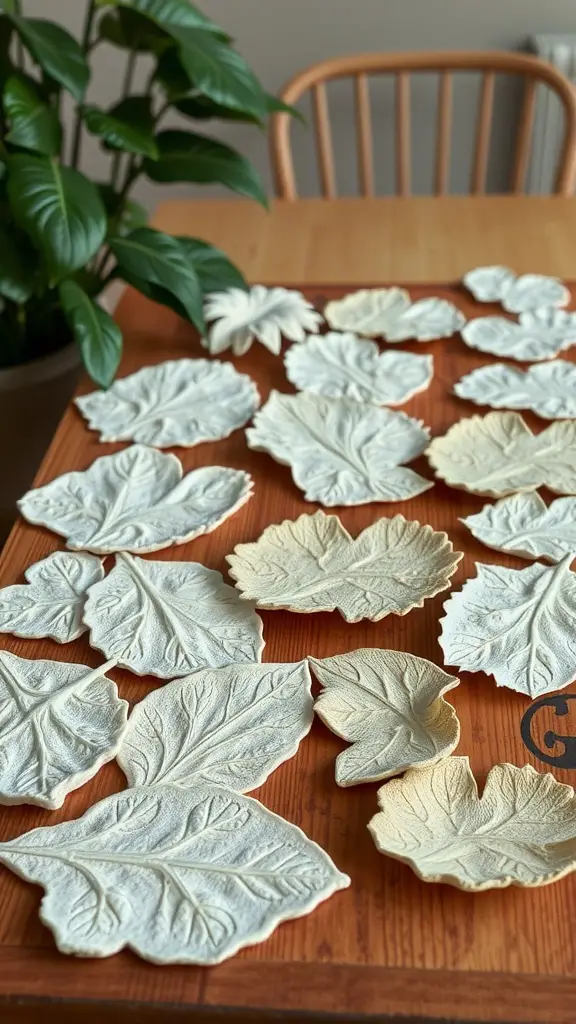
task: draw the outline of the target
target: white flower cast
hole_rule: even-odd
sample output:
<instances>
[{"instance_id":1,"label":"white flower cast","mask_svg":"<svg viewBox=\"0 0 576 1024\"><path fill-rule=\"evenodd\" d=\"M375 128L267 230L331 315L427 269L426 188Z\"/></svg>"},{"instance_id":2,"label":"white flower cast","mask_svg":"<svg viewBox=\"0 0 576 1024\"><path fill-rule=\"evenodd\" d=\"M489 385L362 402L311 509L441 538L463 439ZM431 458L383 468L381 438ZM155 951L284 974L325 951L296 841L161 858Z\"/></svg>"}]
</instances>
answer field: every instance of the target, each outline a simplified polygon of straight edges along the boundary
<instances>
[{"instance_id":1,"label":"white flower cast","mask_svg":"<svg viewBox=\"0 0 576 1024\"><path fill-rule=\"evenodd\" d=\"M261 285L255 285L248 291L237 288L211 294L205 302L205 315L208 322L214 321L203 344L213 356L231 348L234 355L241 356L248 351L254 340L258 340L276 356L280 353L283 336L295 342L305 341L306 332L317 333L323 318L300 292L279 288L267 288Z\"/></svg>"}]
</instances>

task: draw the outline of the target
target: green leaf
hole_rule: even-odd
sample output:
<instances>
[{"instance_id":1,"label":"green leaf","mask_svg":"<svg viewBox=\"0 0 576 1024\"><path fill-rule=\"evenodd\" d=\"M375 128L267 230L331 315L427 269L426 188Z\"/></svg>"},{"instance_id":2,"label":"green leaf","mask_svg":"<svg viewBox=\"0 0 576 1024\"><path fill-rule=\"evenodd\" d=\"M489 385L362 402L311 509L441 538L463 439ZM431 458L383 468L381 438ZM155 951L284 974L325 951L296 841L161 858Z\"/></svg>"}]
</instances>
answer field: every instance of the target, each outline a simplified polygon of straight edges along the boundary
<instances>
[{"instance_id":1,"label":"green leaf","mask_svg":"<svg viewBox=\"0 0 576 1024\"><path fill-rule=\"evenodd\" d=\"M101 20L99 24L99 38L104 40L120 48L138 52L149 52L160 55L169 47L173 47L173 41L170 35L149 19L129 9L120 8L116 11L107 13Z\"/></svg>"},{"instance_id":2,"label":"green leaf","mask_svg":"<svg viewBox=\"0 0 576 1024\"><path fill-rule=\"evenodd\" d=\"M33 270L29 260L25 266L24 256L28 257L28 246L20 246L3 225L0 229L0 295L19 304L26 302L31 296L33 292Z\"/></svg>"},{"instance_id":3,"label":"green leaf","mask_svg":"<svg viewBox=\"0 0 576 1024\"><path fill-rule=\"evenodd\" d=\"M110 148L145 156L153 160L157 159L159 154L153 133L154 123L151 107L151 96L133 96L123 100L107 112L93 106L83 107L83 118L87 128L93 134L100 136Z\"/></svg>"},{"instance_id":4,"label":"green leaf","mask_svg":"<svg viewBox=\"0 0 576 1024\"><path fill-rule=\"evenodd\" d=\"M266 117L266 100L262 87L244 59L227 45L208 33L173 25L169 31L180 44L182 65L195 85L202 93L223 106L253 115L261 121Z\"/></svg>"},{"instance_id":5,"label":"green leaf","mask_svg":"<svg viewBox=\"0 0 576 1024\"><path fill-rule=\"evenodd\" d=\"M106 211L95 186L81 173L46 157L19 155L8 158L8 193L13 215L43 254L53 283L82 266L99 250L105 236L107 224Z\"/></svg>"},{"instance_id":6,"label":"green leaf","mask_svg":"<svg viewBox=\"0 0 576 1024\"><path fill-rule=\"evenodd\" d=\"M202 290L205 295L217 291L225 290L229 288L241 288L246 290L248 286L242 274L222 251L202 240L182 236L178 236L177 240L182 248L185 256L191 263L199 279Z\"/></svg>"},{"instance_id":7,"label":"green leaf","mask_svg":"<svg viewBox=\"0 0 576 1024\"><path fill-rule=\"evenodd\" d=\"M112 383L119 364L122 352L122 334L118 326L105 310L92 300L88 294L74 281L68 280L61 284L59 290L60 299L65 316L79 346L84 364L92 380L101 387L106 388Z\"/></svg>"},{"instance_id":8,"label":"green leaf","mask_svg":"<svg viewBox=\"0 0 576 1024\"><path fill-rule=\"evenodd\" d=\"M0 82L4 82L14 70L14 67L11 58L10 52L12 39L13 29L11 22L7 17L0 16Z\"/></svg>"},{"instance_id":9,"label":"green leaf","mask_svg":"<svg viewBox=\"0 0 576 1024\"><path fill-rule=\"evenodd\" d=\"M160 133L156 138L160 157L156 162L144 160L144 169L149 178L157 182L178 182L219 183L241 194L256 200L266 207L267 199L260 176L247 159L229 147L203 135L171 130Z\"/></svg>"},{"instance_id":10,"label":"green leaf","mask_svg":"<svg viewBox=\"0 0 576 1024\"><path fill-rule=\"evenodd\" d=\"M187 318L204 334L205 328L202 291L196 272L185 255L178 241L170 236L150 228L139 228L124 238L120 237L109 239L109 244L118 262L117 275L125 279L125 274L164 290L178 301L180 309L184 311Z\"/></svg>"},{"instance_id":11,"label":"green leaf","mask_svg":"<svg viewBox=\"0 0 576 1024\"><path fill-rule=\"evenodd\" d=\"M11 20L26 47L45 73L67 90L77 100L81 102L90 78L90 69L81 48L75 39L59 25L42 19L27 19L15 14L10 14Z\"/></svg>"},{"instance_id":12,"label":"green leaf","mask_svg":"<svg viewBox=\"0 0 576 1024\"><path fill-rule=\"evenodd\" d=\"M181 62L179 49L174 44L159 57L154 74L154 82L160 85L164 91L167 98L171 103L184 97L191 91L193 85Z\"/></svg>"},{"instance_id":13,"label":"green leaf","mask_svg":"<svg viewBox=\"0 0 576 1024\"><path fill-rule=\"evenodd\" d=\"M305 123L305 118L296 108L284 102L273 94L267 93L265 94L266 104L268 114L278 113L282 112L287 113L294 117L303 123Z\"/></svg>"},{"instance_id":14,"label":"green leaf","mask_svg":"<svg viewBox=\"0 0 576 1024\"><path fill-rule=\"evenodd\" d=\"M148 222L148 210L143 205L125 197L108 183L97 183L96 186L107 213L109 222L108 227L108 233L125 235L137 228L145 226Z\"/></svg>"},{"instance_id":15,"label":"green leaf","mask_svg":"<svg viewBox=\"0 0 576 1024\"><path fill-rule=\"evenodd\" d=\"M131 274L125 269L119 270L118 268L114 273L114 277L122 280L128 285L132 287L150 300L158 304L173 310L178 316L187 321L190 319L186 309L178 299L167 290L138 277L137 275Z\"/></svg>"},{"instance_id":16,"label":"green leaf","mask_svg":"<svg viewBox=\"0 0 576 1024\"><path fill-rule=\"evenodd\" d=\"M120 0L120 6L130 9L146 16L160 26L169 30L173 26L184 27L203 30L223 39L229 38L221 29L188 0Z\"/></svg>"},{"instance_id":17,"label":"green leaf","mask_svg":"<svg viewBox=\"0 0 576 1024\"><path fill-rule=\"evenodd\" d=\"M253 124L263 126L260 118L242 111L229 108L217 103L205 96L198 94L177 99L172 105L182 114L193 119L200 120L218 119Z\"/></svg>"},{"instance_id":18,"label":"green leaf","mask_svg":"<svg viewBox=\"0 0 576 1024\"><path fill-rule=\"evenodd\" d=\"M6 82L2 100L5 114L10 123L10 129L6 137L6 141L22 148L29 149L50 156L58 155L62 139L62 132L58 116L54 108L46 102L36 82L24 74L14 74Z\"/></svg>"}]
</instances>

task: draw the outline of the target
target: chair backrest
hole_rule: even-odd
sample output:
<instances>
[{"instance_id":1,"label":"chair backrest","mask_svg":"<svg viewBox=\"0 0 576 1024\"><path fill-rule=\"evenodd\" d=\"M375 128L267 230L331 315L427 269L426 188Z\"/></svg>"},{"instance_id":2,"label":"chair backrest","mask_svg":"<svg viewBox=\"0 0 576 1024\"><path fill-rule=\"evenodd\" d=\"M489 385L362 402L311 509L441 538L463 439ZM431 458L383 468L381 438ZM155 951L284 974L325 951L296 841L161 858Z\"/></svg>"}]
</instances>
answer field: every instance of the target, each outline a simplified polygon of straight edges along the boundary
<instances>
[{"instance_id":1,"label":"chair backrest","mask_svg":"<svg viewBox=\"0 0 576 1024\"><path fill-rule=\"evenodd\" d=\"M296 75L281 92L284 103L295 104L306 91L311 90L315 123L322 194L326 199L337 196L332 139L325 82L350 76L354 79L360 184L363 196L374 196L374 160L368 75L394 74L396 85L396 167L397 195L411 195L410 76L412 72L440 72L435 175L435 194L441 195L447 192L450 163L453 71L479 72L482 77L470 190L475 196L485 192L494 99L495 76L498 72L523 76L525 82L523 102L518 126L510 189L515 194L523 193L530 156L537 86L542 83L555 92L562 104L565 115L565 132L558 163L555 191L566 196L572 194L576 162L576 92L573 85L552 65L533 56L512 52L488 51L452 52L434 52L364 54L334 58L314 65ZM292 117L280 112L272 118L271 138L272 160L279 197L287 199L298 198L290 138Z\"/></svg>"}]
</instances>

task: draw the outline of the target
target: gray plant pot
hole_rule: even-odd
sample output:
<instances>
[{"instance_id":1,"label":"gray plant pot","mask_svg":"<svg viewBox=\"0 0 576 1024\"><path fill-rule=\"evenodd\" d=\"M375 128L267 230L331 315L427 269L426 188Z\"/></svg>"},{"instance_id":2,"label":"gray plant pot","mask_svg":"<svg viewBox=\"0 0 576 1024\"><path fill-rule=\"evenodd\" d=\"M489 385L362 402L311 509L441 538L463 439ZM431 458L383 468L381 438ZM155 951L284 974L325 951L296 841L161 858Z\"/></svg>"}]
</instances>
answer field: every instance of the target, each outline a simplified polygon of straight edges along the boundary
<instances>
[{"instance_id":1,"label":"gray plant pot","mask_svg":"<svg viewBox=\"0 0 576 1024\"><path fill-rule=\"evenodd\" d=\"M74 342L50 356L17 367L0 370L0 548L4 542L17 515L16 501L30 487L42 459L79 379L81 365L78 348Z\"/></svg>"}]
</instances>

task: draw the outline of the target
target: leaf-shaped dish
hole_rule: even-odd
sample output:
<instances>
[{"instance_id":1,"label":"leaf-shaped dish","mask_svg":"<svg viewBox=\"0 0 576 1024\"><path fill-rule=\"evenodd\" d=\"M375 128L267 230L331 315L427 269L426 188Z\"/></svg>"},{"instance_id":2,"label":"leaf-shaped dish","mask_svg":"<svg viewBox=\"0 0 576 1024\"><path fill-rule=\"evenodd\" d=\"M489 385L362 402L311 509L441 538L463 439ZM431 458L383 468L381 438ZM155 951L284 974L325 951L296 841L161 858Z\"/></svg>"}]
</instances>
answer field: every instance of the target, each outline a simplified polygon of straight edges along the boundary
<instances>
[{"instance_id":1,"label":"leaf-shaped dish","mask_svg":"<svg viewBox=\"0 0 576 1024\"><path fill-rule=\"evenodd\" d=\"M42 921L52 930L60 952L87 957L107 957L127 947L153 963L217 964L242 948L265 940L280 922L306 915L337 890L350 886L350 878L338 871L326 853L296 828L252 799L211 785L200 785L189 791L175 786L132 789L110 796L93 806L79 819L35 830L0 845L0 862L45 890L40 912Z\"/></svg>"},{"instance_id":2,"label":"leaf-shaped dish","mask_svg":"<svg viewBox=\"0 0 576 1024\"><path fill-rule=\"evenodd\" d=\"M261 402L257 387L248 376L238 373L231 364L208 359L179 359L146 367L124 378L115 381L107 391L96 391L76 399L76 404L92 429L100 430L100 441L111 442L131 440L159 448L178 446L192 447L202 442L223 439L250 420Z\"/></svg>"},{"instance_id":3,"label":"leaf-shaped dish","mask_svg":"<svg viewBox=\"0 0 576 1024\"><path fill-rule=\"evenodd\" d=\"M367 825L379 852L408 864L422 881L445 883L473 892L510 886L531 887L549 884L571 872L576 865L576 800L573 788L557 782L551 774L540 774L530 765L519 768L510 764L495 765L489 772L481 799L467 757L450 757L429 768L409 770L403 778L393 780L378 791L379 812Z\"/></svg>"},{"instance_id":4,"label":"leaf-shaped dish","mask_svg":"<svg viewBox=\"0 0 576 1024\"><path fill-rule=\"evenodd\" d=\"M415 766L425 767L450 754L457 746L460 732L459 721L453 707L442 698L444 694L458 685L460 680L449 675L427 660L406 653L377 649L363 649L319 660L309 659L315 676L324 688L315 705L315 712L334 733L354 744L337 756L336 763L336 783L343 787L389 778Z\"/></svg>"},{"instance_id":5,"label":"leaf-shaped dish","mask_svg":"<svg viewBox=\"0 0 576 1024\"><path fill-rule=\"evenodd\" d=\"M559 359L548 363L534 365L524 371L504 364L496 364L480 367L464 377L454 385L454 393L460 397L472 401L479 405L488 405L494 408L527 409L546 419L576 418L576 364Z\"/></svg>"},{"instance_id":6,"label":"leaf-shaped dish","mask_svg":"<svg viewBox=\"0 0 576 1024\"><path fill-rule=\"evenodd\" d=\"M391 613L403 615L448 587L462 554L454 551L447 535L398 515L390 519L382 518L367 528L355 539L350 536L338 518L319 511L312 515L302 515L296 520L268 527L256 543L237 545L233 554L227 557L230 567L229 571L244 599L255 600L258 607L306 613L338 610L347 621L356 622L366 618L376 622Z\"/></svg>"},{"instance_id":7,"label":"leaf-shaped dish","mask_svg":"<svg viewBox=\"0 0 576 1024\"><path fill-rule=\"evenodd\" d=\"M306 500L319 502L326 506L366 504L371 502L407 500L429 489L434 484L401 464L416 458L426 447L430 434L421 422L402 413L356 402L350 399L331 399L306 392L293 396L272 391L269 400L254 418L254 426L246 431L248 446L254 450L268 452L279 464L291 466L293 481L304 493Z\"/></svg>"},{"instance_id":8,"label":"leaf-shaped dish","mask_svg":"<svg viewBox=\"0 0 576 1024\"><path fill-rule=\"evenodd\" d=\"M555 422L537 435L532 433L521 416L514 412L492 412L483 417L477 416L460 420L444 436L433 439L426 453L437 476L452 486L474 493L495 497L502 497L515 492L528 491L544 486L559 494L576 494L576 423L572 421Z\"/></svg>"},{"instance_id":9,"label":"leaf-shaped dish","mask_svg":"<svg viewBox=\"0 0 576 1024\"><path fill-rule=\"evenodd\" d=\"M520 314L519 321L515 322L502 317L492 316L472 319L462 328L461 337L469 347L488 353L522 361L540 361L550 359L576 343L576 313L550 308L546 308Z\"/></svg>"},{"instance_id":10,"label":"leaf-shaped dish","mask_svg":"<svg viewBox=\"0 0 576 1024\"><path fill-rule=\"evenodd\" d=\"M0 804L11 805L28 803L51 809L59 808L67 795L95 776L101 766L113 759L118 751L127 725L128 703L119 699L115 683L104 674L114 663L108 663L94 670L85 665L46 660L27 660L0 650Z\"/></svg>"},{"instance_id":11,"label":"leaf-shaped dish","mask_svg":"<svg viewBox=\"0 0 576 1024\"><path fill-rule=\"evenodd\" d=\"M429 386L433 375L433 360L431 356L420 356L402 351L381 352L374 342L359 339L352 333L329 332L325 335L309 338L305 344L291 346L285 356L286 377L300 390L307 391L333 398L345 398L377 405L399 405Z\"/></svg>"},{"instance_id":12,"label":"leaf-shaped dish","mask_svg":"<svg viewBox=\"0 0 576 1024\"><path fill-rule=\"evenodd\" d=\"M87 589L105 577L101 560L91 555L57 551L27 569L24 574L27 583L10 586L0 589L0 632L13 634L19 637L30 638L48 637L60 643L67 643L79 637L87 629L82 620Z\"/></svg>"},{"instance_id":13,"label":"leaf-shaped dish","mask_svg":"<svg viewBox=\"0 0 576 1024\"><path fill-rule=\"evenodd\" d=\"M29 522L44 526L65 537L70 550L85 549L101 555L123 550L146 553L189 541L216 528L250 499L253 487L251 476L242 471L216 466L202 467L183 476L182 464L177 457L142 445L134 445L115 454L97 458L86 471L66 473L43 487L27 492L18 504L21 513Z\"/></svg>"},{"instance_id":14,"label":"leaf-shaped dish","mask_svg":"<svg viewBox=\"0 0 576 1024\"><path fill-rule=\"evenodd\" d=\"M200 671L181 680L169 683L148 695L133 710L118 759L131 787L170 784L191 788L210 782L240 792L248 792L263 784L272 771L296 753L300 742L312 727L313 703L310 691L311 681L307 662L293 664L233 665L221 669Z\"/></svg>"},{"instance_id":15,"label":"leaf-shaped dish","mask_svg":"<svg viewBox=\"0 0 576 1024\"><path fill-rule=\"evenodd\" d=\"M527 274L518 276L509 268L498 266L483 266L468 272L462 281L478 302L494 302L499 301L508 312L517 313L534 310L543 307L561 307L567 305L570 300L570 293L559 279L536 274Z\"/></svg>"},{"instance_id":16,"label":"leaf-shaped dish","mask_svg":"<svg viewBox=\"0 0 576 1024\"><path fill-rule=\"evenodd\" d=\"M519 555L529 559L543 558L555 564L570 552L576 557L576 497L557 498L548 507L537 492L514 494L494 504L487 504L480 513L461 519L475 537L489 547Z\"/></svg>"},{"instance_id":17,"label":"leaf-shaped dish","mask_svg":"<svg viewBox=\"0 0 576 1024\"><path fill-rule=\"evenodd\" d=\"M408 340L427 341L451 336L465 324L465 317L453 304L443 299L433 297L411 302L408 291L394 287L382 289L364 289L350 294L342 299L328 303L324 311L325 318L332 328L343 331L352 331L366 337L383 337L389 342L398 342Z\"/></svg>"},{"instance_id":18,"label":"leaf-shaped dish","mask_svg":"<svg viewBox=\"0 0 576 1024\"><path fill-rule=\"evenodd\" d=\"M237 592L224 582L221 574L194 562L166 562L146 560L124 554L117 557L115 566L105 579L90 589L84 612L84 621L90 627L90 644L138 675L152 675L167 679L185 675L205 667L220 667L231 663L260 661L263 648L262 621L252 607L241 600Z\"/></svg>"},{"instance_id":19,"label":"leaf-shaped dish","mask_svg":"<svg viewBox=\"0 0 576 1024\"><path fill-rule=\"evenodd\" d=\"M300 292L277 287L267 288L261 285L255 285L247 292L239 288L232 288L227 291L210 294L205 304L205 316L208 321L215 321L203 343L213 356L231 348L234 355L241 356L248 351L254 340L258 340L276 356L281 352L282 336L293 341L303 341L307 332L318 332L322 318Z\"/></svg>"},{"instance_id":20,"label":"leaf-shaped dish","mask_svg":"<svg viewBox=\"0 0 576 1024\"><path fill-rule=\"evenodd\" d=\"M521 570L477 563L478 576L466 581L461 591L453 593L444 605L445 615L441 620L442 632L439 640L447 665L457 665L461 670L480 671L493 675L498 686L505 686L534 698L567 686L576 678L576 641L574 637L574 623L576 615L576 575L568 569L574 555L570 553L554 567L548 567L537 563Z\"/></svg>"}]
</instances>

